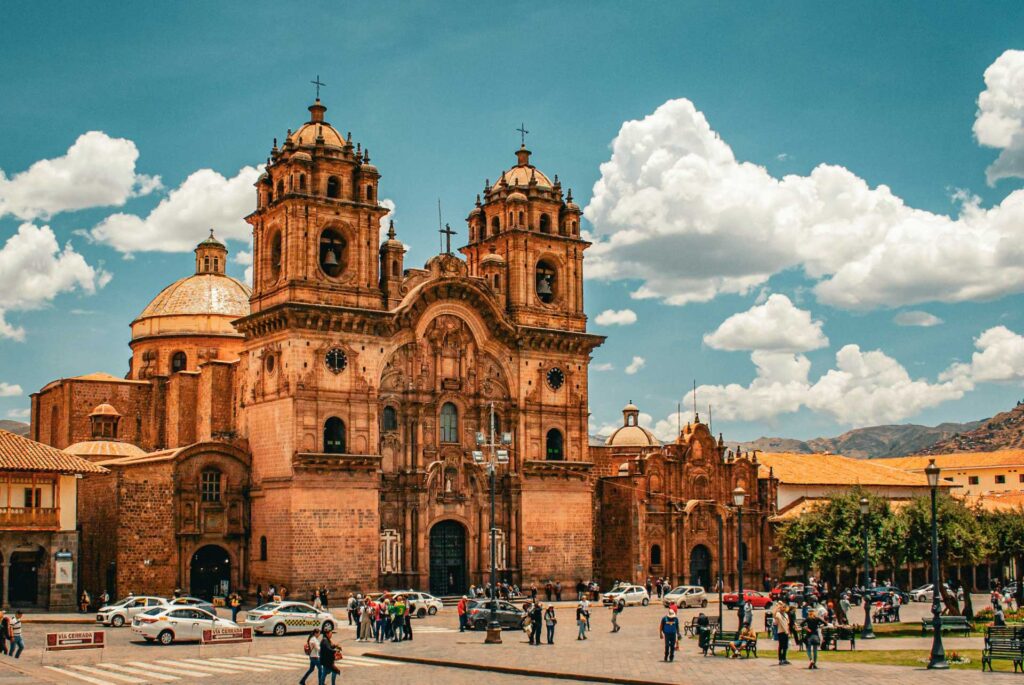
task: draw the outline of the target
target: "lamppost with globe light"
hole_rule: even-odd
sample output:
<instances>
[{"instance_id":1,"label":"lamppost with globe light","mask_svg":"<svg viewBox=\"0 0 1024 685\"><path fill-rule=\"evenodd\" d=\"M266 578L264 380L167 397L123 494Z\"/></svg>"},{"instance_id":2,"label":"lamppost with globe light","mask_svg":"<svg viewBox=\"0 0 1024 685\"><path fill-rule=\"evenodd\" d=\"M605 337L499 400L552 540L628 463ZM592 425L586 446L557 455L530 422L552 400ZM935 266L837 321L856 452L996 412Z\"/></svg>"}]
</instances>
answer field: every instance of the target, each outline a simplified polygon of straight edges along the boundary
<instances>
[{"instance_id":1,"label":"lamppost with globe light","mask_svg":"<svg viewBox=\"0 0 1024 685\"><path fill-rule=\"evenodd\" d=\"M870 609L869 573L869 537L867 523L867 515L869 512L869 500L865 497L861 497L859 503L861 518L861 523L863 534L864 568L863 578L865 619L861 637L863 639L874 639Z\"/></svg>"},{"instance_id":2,"label":"lamppost with globe light","mask_svg":"<svg viewBox=\"0 0 1024 685\"><path fill-rule=\"evenodd\" d=\"M941 633L940 574L938 548L937 515L937 489L939 481L940 469L932 458L925 471L931 492L931 540L932 562L932 592L933 638L928 669L949 669L949 665L946 660Z\"/></svg>"},{"instance_id":3,"label":"lamppost with globe light","mask_svg":"<svg viewBox=\"0 0 1024 685\"><path fill-rule=\"evenodd\" d=\"M737 514L737 546L738 568L738 606L739 628L741 629L743 625L744 611L743 576L743 551L742 528L742 509L745 499L746 494L743 488L738 486L732 492L733 502L736 508Z\"/></svg>"}]
</instances>

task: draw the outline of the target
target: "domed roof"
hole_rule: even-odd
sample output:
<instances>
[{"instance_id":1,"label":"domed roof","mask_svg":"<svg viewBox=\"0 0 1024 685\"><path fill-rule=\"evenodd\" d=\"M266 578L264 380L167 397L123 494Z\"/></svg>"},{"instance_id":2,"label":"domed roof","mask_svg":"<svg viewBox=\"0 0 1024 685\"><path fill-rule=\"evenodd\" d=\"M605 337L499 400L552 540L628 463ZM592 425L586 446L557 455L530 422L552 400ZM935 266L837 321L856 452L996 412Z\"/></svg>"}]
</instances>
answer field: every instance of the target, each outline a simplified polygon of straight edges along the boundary
<instances>
[{"instance_id":1,"label":"domed roof","mask_svg":"<svg viewBox=\"0 0 1024 685\"><path fill-rule=\"evenodd\" d=\"M607 438L605 444L611 446L660 446L662 443L648 430L638 425L633 425L629 426L624 426L619 428Z\"/></svg>"},{"instance_id":2,"label":"domed roof","mask_svg":"<svg viewBox=\"0 0 1024 685\"><path fill-rule=\"evenodd\" d=\"M529 159L531 152L522 146L516 153L517 157L517 165L508 170L503 172L499 178L504 180L511 186L528 186L532 180L536 181L536 187L550 189L554 186L549 178L537 168L529 164ZM495 186L500 185L501 179Z\"/></svg>"},{"instance_id":3,"label":"domed roof","mask_svg":"<svg viewBox=\"0 0 1024 685\"><path fill-rule=\"evenodd\" d=\"M141 456L146 454L144 450L130 443L108 440L95 440L76 443L67 447L62 451L94 461L98 458L104 459L108 458L131 457Z\"/></svg>"},{"instance_id":4,"label":"domed roof","mask_svg":"<svg viewBox=\"0 0 1024 685\"><path fill-rule=\"evenodd\" d=\"M107 416L120 417L121 415L113 406L107 403L102 403L94 408L93 410L89 415L90 417L99 416Z\"/></svg>"},{"instance_id":5,"label":"domed roof","mask_svg":"<svg viewBox=\"0 0 1024 685\"><path fill-rule=\"evenodd\" d=\"M308 153L301 151L294 153L291 157L292 160L310 162L312 161L312 157Z\"/></svg>"},{"instance_id":6,"label":"domed roof","mask_svg":"<svg viewBox=\"0 0 1024 685\"><path fill-rule=\"evenodd\" d=\"M500 255L496 253L490 253L481 258L481 265L486 264L493 263L499 265L504 265L506 260Z\"/></svg>"},{"instance_id":7,"label":"domed roof","mask_svg":"<svg viewBox=\"0 0 1024 685\"><path fill-rule=\"evenodd\" d=\"M294 131L291 138L292 142L298 145L311 146L315 145L317 136L322 135L324 139L324 144L340 147L345 146L345 141L341 134L332 126L325 122L321 123L311 122L307 122L301 126L298 130Z\"/></svg>"},{"instance_id":8,"label":"domed roof","mask_svg":"<svg viewBox=\"0 0 1024 685\"><path fill-rule=\"evenodd\" d=\"M527 196L520 192L516 191L509 194L506 199L509 202L527 202Z\"/></svg>"},{"instance_id":9,"label":"domed roof","mask_svg":"<svg viewBox=\"0 0 1024 685\"><path fill-rule=\"evenodd\" d=\"M137 319L162 316L203 315L221 315L239 318L249 314L249 298L251 294L250 288L243 283L229 276L222 274L202 273L183 278L168 286L153 299Z\"/></svg>"}]
</instances>

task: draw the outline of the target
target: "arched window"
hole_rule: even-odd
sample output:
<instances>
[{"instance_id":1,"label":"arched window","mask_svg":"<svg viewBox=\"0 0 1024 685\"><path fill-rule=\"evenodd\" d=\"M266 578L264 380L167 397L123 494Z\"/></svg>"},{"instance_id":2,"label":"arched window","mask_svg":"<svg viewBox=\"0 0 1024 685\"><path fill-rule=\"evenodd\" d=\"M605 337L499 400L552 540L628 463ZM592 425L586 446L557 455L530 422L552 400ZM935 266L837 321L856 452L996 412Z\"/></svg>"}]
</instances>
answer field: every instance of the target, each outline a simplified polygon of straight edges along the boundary
<instances>
[{"instance_id":1,"label":"arched window","mask_svg":"<svg viewBox=\"0 0 1024 685\"><path fill-rule=\"evenodd\" d=\"M564 460L563 447L563 437L561 431L553 428L547 432L546 441L546 460Z\"/></svg>"},{"instance_id":2,"label":"arched window","mask_svg":"<svg viewBox=\"0 0 1024 685\"><path fill-rule=\"evenodd\" d=\"M336 277L343 273L347 260L346 241L338 231L328 228L321 233L319 256L320 265L326 275Z\"/></svg>"},{"instance_id":3,"label":"arched window","mask_svg":"<svg viewBox=\"0 0 1024 685\"><path fill-rule=\"evenodd\" d=\"M279 200L284 197L284 185L283 180L279 180L276 187L276 193L275 198Z\"/></svg>"},{"instance_id":4,"label":"arched window","mask_svg":"<svg viewBox=\"0 0 1024 685\"><path fill-rule=\"evenodd\" d=\"M500 228L500 220L498 216L493 216L491 223L491 235L494 236L498 235Z\"/></svg>"},{"instance_id":5,"label":"arched window","mask_svg":"<svg viewBox=\"0 0 1024 685\"><path fill-rule=\"evenodd\" d=\"M398 431L398 423L397 412L394 407L386 406L383 411L382 416L382 427L383 431L387 432Z\"/></svg>"},{"instance_id":6,"label":"arched window","mask_svg":"<svg viewBox=\"0 0 1024 685\"><path fill-rule=\"evenodd\" d=\"M215 468L209 468L202 471L201 476L201 500L204 502L221 502L221 472Z\"/></svg>"},{"instance_id":7,"label":"arched window","mask_svg":"<svg viewBox=\"0 0 1024 685\"><path fill-rule=\"evenodd\" d=\"M219 257L214 256L216 257L213 257L213 271L217 273L219 273L220 268L219 267Z\"/></svg>"},{"instance_id":8,"label":"arched window","mask_svg":"<svg viewBox=\"0 0 1024 685\"><path fill-rule=\"evenodd\" d=\"M391 266L391 277L398 277L399 275L398 261L392 261Z\"/></svg>"},{"instance_id":9,"label":"arched window","mask_svg":"<svg viewBox=\"0 0 1024 685\"><path fill-rule=\"evenodd\" d=\"M440 442L445 443L457 443L459 440L458 423L458 409L454 404L449 402L442 406L440 417Z\"/></svg>"},{"instance_id":10,"label":"arched window","mask_svg":"<svg viewBox=\"0 0 1024 685\"><path fill-rule=\"evenodd\" d=\"M374 190L372 185L367 185L366 190L366 199L372 201L373 199L374 194Z\"/></svg>"},{"instance_id":11,"label":"arched window","mask_svg":"<svg viewBox=\"0 0 1024 685\"><path fill-rule=\"evenodd\" d=\"M282 240L280 232L276 232L271 240L270 247L270 270L272 278L275 282L279 278L281 269L282 259Z\"/></svg>"},{"instance_id":12,"label":"arched window","mask_svg":"<svg viewBox=\"0 0 1024 685\"><path fill-rule=\"evenodd\" d=\"M557 283L556 272L553 266L545 260L542 260L537 263L536 272L536 292L539 299L545 304L553 302L555 298Z\"/></svg>"},{"instance_id":13,"label":"arched window","mask_svg":"<svg viewBox=\"0 0 1024 685\"><path fill-rule=\"evenodd\" d=\"M299 190L304 192L306 189L306 178L304 174L299 174Z\"/></svg>"},{"instance_id":14,"label":"arched window","mask_svg":"<svg viewBox=\"0 0 1024 685\"><path fill-rule=\"evenodd\" d=\"M337 417L330 417L324 424L323 448L325 453L338 454L343 454L346 450L346 443L345 426L342 420Z\"/></svg>"},{"instance_id":15,"label":"arched window","mask_svg":"<svg viewBox=\"0 0 1024 685\"><path fill-rule=\"evenodd\" d=\"M571 231L573 235L575 235L577 231L577 226L576 221L572 221L574 222L571 222Z\"/></svg>"},{"instance_id":16,"label":"arched window","mask_svg":"<svg viewBox=\"0 0 1024 685\"><path fill-rule=\"evenodd\" d=\"M550 217L546 214L541 214L539 223L540 231L543 233L550 233Z\"/></svg>"},{"instance_id":17,"label":"arched window","mask_svg":"<svg viewBox=\"0 0 1024 685\"><path fill-rule=\"evenodd\" d=\"M267 540L266 536L261 536L259 542L259 561L267 561L268 556L267 549Z\"/></svg>"},{"instance_id":18,"label":"arched window","mask_svg":"<svg viewBox=\"0 0 1024 685\"><path fill-rule=\"evenodd\" d=\"M209 272L211 264L209 256L204 256L204 272Z\"/></svg>"},{"instance_id":19,"label":"arched window","mask_svg":"<svg viewBox=\"0 0 1024 685\"><path fill-rule=\"evenodd\" d=\"M495 274L494 277L494 289L500 291L500 274Z\"/></svg>"},{"instance_id":20,"label":"arched window","mask_svg":"<svg viewBox=\"0 0 1024 685\"><path fill-rule=\"evenodd\" d=\"M518 214L518 227L522 227L524 223L524 213L525 212L521 211Z\"/></svg>"},{"instance_id":21,"label":"arched window","mask_svg":"<svg viewBox=\"0 0 1024 685\"><path fill-rule=\"evenodd\" d=\"M340 180L336 177L333 176L328 178L327 183L327 197L332 198L340 198Z\"/></svg>"},{"instance_id":22,"label":"arched window","mask_svg":"<svg viewBox=\"0 0 1024 685\"><path fill-rule=\"evenodd\" d=\"M658 566L662 564L661 557L661 548L659 544L655 544L651 546L650 555L650 562L652 566Z\"/></svg>"},{"instance_id":23,"label":"arched window","mask_svg":"<svg viewBox=\"0 0 1024 685\"><path fill-rule=\"evenodd\" d=\"M171 373L175 373L186 370L187 365L187 357L185 353L181 351L173 353L171 360Z\"/></svg>"}]
</instances>

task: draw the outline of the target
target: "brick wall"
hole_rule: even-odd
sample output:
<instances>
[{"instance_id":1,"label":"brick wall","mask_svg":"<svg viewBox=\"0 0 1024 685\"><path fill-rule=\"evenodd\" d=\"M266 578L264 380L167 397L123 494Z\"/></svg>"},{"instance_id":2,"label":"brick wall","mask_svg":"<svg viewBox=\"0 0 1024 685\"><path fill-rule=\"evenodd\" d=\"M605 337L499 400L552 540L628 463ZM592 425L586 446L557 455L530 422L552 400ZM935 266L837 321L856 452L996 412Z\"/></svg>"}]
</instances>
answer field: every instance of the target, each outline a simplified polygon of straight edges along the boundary
<instances>
[{"instance_id":1,"label":"brick wall","mask_svg":"<svg viewBox=\"0 0 1024 685\"><path fill-rule=\"evenodd\" d=\"M522 586L536 582L539 586L549 578L568 587L574 586L578 579L590 579L593 575L593 550L592 523L593 507L591 485L586 481L571 481L553 478L530 478L523 481L521 514L522 526Z\"/></svg>"},{"instance_id":2,"label":"brick wall","mask_svg":"<svg viewBox=\"0 0 1024 685\"><path fill-rule=\"evenodd\" d=\"M117 484L120 474L116 469L110 473L88 475L79 481L77 511L79 525L81 529L79 576L81 588L87 590L94 598L107 589L112 595L116 589L107 587L107 570L110 564L115 561L118 549Z\"/></svg>"},{"instance_id":3,"label":"brick wall","mask_svg":"<svg viewBox=\"0 0 1024 685\"><path fill-rule=\"evenodd\" d=\"M634 564L638 562L638 533L634 513L634 505L631 477L620 477L599 481L597 495L600 499L600 520L595 527L595 543L600 549L600 567L596 572L602 587L610 587L614 580L633 580L635 575ZM619 483L628 487L618 487Z\"/></svg>"},{"instance_id":4,"label":"brick wall","mask_svg":"<svg viewBox=\"0 0 1024 685\"><path fill-rule=\"evenodd\" d=\"M122 469L118 481L118 534L117 577L119 594L136 593L170 594L176 587L178 576L178 548L175 533L172 475L173 461L161 461Z\"/></svg>"}]
</instances>

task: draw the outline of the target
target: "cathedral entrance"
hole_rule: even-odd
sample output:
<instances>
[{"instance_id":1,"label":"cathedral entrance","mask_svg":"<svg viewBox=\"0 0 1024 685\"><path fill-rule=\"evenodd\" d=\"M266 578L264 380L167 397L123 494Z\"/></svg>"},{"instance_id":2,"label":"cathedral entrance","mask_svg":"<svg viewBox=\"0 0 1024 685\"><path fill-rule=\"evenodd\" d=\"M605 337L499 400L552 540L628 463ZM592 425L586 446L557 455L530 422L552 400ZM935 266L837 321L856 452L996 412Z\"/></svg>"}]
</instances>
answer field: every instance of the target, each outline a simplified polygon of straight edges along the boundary
<instances>
[{"instance_id":1,"label":"cathedral entrance","mask_svg":"<svg viewBox=\"0 0 1024 685\"><path fill-rule=\"evenodd\" d=\"M710 580L711 556L707 547L703 545L697 545L692 550L690 554L690 584L703 587L707 590L711 589Z\"/></svg>"},{"instance_id":2,"label":"cathedral entrance","mask_svg":"<svg viewBox=\"0 0 1024 685\"><path fill-rule=\"evenodd\" d=\"M438 522L431 530L429 547L430 571L430 592L436 596L460 595L466 593L466 531L462 525L452 519Z\"/></svg>"},{"instance_id":3,"label":"cathedral entrance","mask_svg":"<svg viewBox=\"0 0 1024 685\"><path fill-rule=\"evenodd\" d=\"M190 566L190 594L195 597L210 599L215 596L226 596L230 590L230 578L231 564L229 555L223 548L216 545L207 545L197 550L192 556Z\"/></svg>"}]
</instances>

